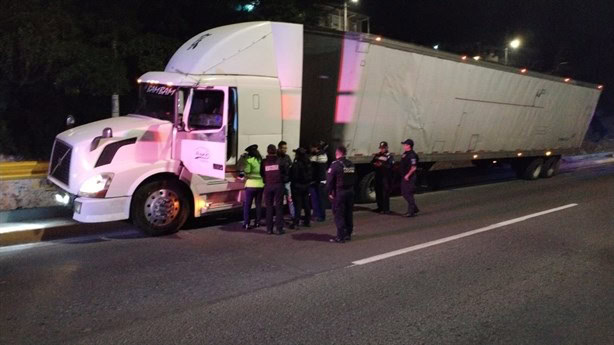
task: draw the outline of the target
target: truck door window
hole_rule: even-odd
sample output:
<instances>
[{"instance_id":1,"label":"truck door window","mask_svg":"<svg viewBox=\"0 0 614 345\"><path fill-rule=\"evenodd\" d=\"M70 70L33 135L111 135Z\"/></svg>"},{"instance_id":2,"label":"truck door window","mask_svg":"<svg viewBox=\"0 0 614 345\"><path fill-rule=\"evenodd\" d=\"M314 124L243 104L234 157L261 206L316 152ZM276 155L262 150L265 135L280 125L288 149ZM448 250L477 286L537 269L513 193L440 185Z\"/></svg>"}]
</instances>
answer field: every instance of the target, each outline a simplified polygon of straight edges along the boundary
<instances>
[{"instance_id":1,"label":"truck door window","mask_svg":"<svg viewBox=\"0 0 614 345\"><path fill-rule=\"evenodd\" d=\"M238 143L238 118L237 109L238 111L237 103L238 97L237 93L237 89L233 87L234 88L229 88L229 104L228 108L227 139L227 165L232 165L236 164L237 157Z\"/></svg>"},{"instance_id":2,"label":"truck door window","mask_svg":"<svg viewBox=\"0 0 614 345\"><path fill-rule=\"evenodd\" d=\"M188 121L188 123L190 130L210 130L221 129L223 126L223 112L224 92L217 90L195 90L192 99Z\"/></svg>"}]
</instances>

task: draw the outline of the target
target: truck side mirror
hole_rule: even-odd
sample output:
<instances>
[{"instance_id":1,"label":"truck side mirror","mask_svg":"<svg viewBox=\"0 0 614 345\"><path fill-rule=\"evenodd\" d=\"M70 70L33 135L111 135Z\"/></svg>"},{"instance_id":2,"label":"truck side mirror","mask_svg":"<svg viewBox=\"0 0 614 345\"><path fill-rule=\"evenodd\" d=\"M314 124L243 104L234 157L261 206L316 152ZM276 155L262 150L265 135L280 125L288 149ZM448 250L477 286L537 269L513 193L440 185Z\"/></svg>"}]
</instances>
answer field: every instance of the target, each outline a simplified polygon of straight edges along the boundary
<instances>
[{"instance_id":1,"label":"truck side mirror","mask_svg":"<svg viewBox=\"0 0 614 345\"><path fill-rule=\"evenodd\" d=\"M66 126L68 129L72 128L75 124L76 121L74 116L69 114L66 118Z\"/></svg>"}]
</instances>

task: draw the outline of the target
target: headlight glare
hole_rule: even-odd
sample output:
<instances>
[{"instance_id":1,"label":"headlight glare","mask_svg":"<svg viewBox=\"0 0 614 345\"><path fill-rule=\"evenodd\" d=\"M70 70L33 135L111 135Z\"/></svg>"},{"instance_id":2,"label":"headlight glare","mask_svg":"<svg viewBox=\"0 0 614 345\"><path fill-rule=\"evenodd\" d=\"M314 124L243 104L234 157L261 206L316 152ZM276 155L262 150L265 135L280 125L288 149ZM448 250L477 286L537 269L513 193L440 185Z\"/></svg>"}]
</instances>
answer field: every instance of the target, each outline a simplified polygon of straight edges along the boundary
<instances>
[{"instance_id":1,"label":"headlight glare","mask_svg":"<svg viewBox=\"0 0 614 345\"><path fill-rule=\"evenodd\" d=\"M93 176L89 178L82 184L79 192L79 196L97 198L103 198L105 197L111 183L113 177L113 173L104 173Z\"/></svg>"}]
</instances>

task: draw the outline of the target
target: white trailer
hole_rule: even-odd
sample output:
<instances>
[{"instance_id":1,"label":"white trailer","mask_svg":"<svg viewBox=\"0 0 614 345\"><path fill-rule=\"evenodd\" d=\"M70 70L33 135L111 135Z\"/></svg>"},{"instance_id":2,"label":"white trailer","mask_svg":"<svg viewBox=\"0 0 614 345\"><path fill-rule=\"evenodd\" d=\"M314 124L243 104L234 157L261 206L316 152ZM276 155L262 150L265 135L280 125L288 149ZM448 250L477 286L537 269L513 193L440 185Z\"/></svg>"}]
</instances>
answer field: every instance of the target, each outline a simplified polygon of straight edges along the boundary
<instances>
[{"instance_id":1,"label":"white trailer","mask_svg":"<svg viewBox=\"0 0 614 345\"><path fill-rule=\"evenodd\" d=\"M402 139L413 138L425 170L436 169L437 162L510 160L524 178L550 177L556 172L560 155L578 149L587 130L600 94L599 86L487 63L366 34L310 31L297 24L269 22L249 22L211 29L188 40L173 56L163 72L148 72L139 79L139 106L133 114L99 121L65 131L57 136L52 154L48 176L53 183L74 196L74 219L83 222L99 222L131 219L148 234L159 235L177 231L190 215L196 216L239 207L244 186L236 168L238 158L245 147L257 143L261 148L284 139L292 149L319 140L346 145L361 174L359 195L368 200L371 175L368 163L380 140L389 141L392 152L400 152Z\"/></svg>"}]
</instances>

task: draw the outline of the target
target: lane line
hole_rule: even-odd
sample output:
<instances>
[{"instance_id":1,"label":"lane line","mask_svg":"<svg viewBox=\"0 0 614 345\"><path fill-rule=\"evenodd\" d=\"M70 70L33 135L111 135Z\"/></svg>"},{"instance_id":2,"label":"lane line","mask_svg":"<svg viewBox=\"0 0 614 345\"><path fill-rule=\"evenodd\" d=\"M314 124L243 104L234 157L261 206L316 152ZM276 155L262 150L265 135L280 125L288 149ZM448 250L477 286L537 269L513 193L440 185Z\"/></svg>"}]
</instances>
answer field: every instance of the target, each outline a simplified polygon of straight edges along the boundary
<instances>
[{"instance_id":1,"label":"lane line","mask_svg":"<svg viewBox=\"0 0 614 345\"><path fill-rule=\"evenodd\" d=\"M574 207L579 205L575 203L570 204L547 210L512 219L494 224L481 228L451 236L416 245L363 259L352 262L352 266L347 267L352 267L358 265L363 265L374 262L426 248L437 245L456 240L466 237L489 231L533 218Z\"/></svg>"}]
</instances>

